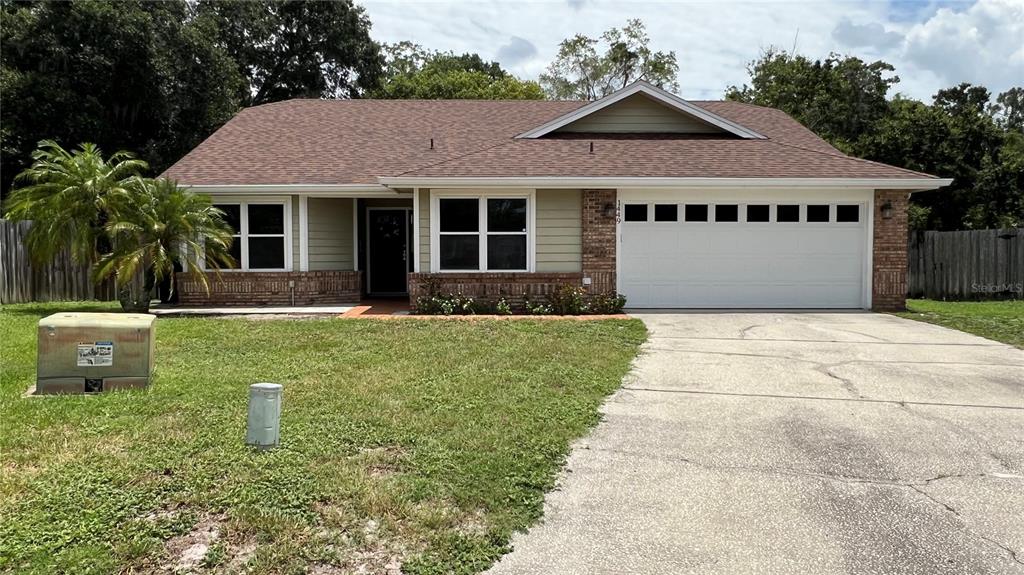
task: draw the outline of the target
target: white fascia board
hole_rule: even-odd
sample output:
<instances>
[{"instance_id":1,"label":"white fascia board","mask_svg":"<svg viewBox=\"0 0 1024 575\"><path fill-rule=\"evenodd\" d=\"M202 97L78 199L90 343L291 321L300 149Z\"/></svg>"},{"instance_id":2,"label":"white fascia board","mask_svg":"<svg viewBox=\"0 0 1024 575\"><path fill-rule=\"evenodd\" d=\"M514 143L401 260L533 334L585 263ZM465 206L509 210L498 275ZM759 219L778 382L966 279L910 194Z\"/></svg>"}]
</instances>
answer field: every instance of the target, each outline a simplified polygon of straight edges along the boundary
<instances>
[{"instance_id":1,"label":"white fascia board","mask_svg":"<svg viewBox=\"0 0 1024 575\"><path fill-rule=\"evenodd\" d=\"M533 139L541 137L551 132L609 106L623 99L638 93L642 93L681 113L691 116L745 139L767 139L763 135L688 102L677 96L643 81L638 81L633 84L546 123L536 128L518 135L517 138Z\"/></svg>"},{"instance_id":2,"label":"white fascia board","mask_svg":"<svg viewBox=\"0 0 1024 575\"><path fill-rule=\"evenodd\" d=\"M223 194L288 194L333 197L368 197L381 196L392 197L400 193L381 184L265 184L243 185L196 185L180 184L184 188L197 193L222 195Z\"/></svg>"},{"instance_id":3,"label":"white fascia board","mask_svg":"<svg viewBox=\"0 0 1024 575\"><path fill-rule=\"evenodd\" d=\"M951 184L953 179L923 178L884 179L852 178L654 178L636 177L614 178L566 177L483 177L469 178L447 177L394 177L379 179L384 185L396 187L455 188L488 187L492 186L540 188L832 188L855 189L892 189L918 191L937 189Z\"/></svg>"}]
</instances>

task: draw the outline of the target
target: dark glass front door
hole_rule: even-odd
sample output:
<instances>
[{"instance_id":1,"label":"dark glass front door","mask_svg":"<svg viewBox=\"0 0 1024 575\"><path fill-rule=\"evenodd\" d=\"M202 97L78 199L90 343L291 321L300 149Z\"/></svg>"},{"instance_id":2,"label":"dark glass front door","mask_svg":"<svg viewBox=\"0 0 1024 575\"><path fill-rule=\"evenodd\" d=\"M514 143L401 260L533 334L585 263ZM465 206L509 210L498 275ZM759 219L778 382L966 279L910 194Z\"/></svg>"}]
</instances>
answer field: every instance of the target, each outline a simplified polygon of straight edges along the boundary
<instances>
[{"instance_id":1,"label":"dark glass front door","mask_svg":"<svg viewBox=\"0 0 1024 575\"><path fill-rule=\"evenodd\" d=\"M368 293L373 294L403 294L408 292L407 276L410 261L410 226L409 211L404 209L370 209L367 216L368 230Z\"/></svg>"}]
</instances>

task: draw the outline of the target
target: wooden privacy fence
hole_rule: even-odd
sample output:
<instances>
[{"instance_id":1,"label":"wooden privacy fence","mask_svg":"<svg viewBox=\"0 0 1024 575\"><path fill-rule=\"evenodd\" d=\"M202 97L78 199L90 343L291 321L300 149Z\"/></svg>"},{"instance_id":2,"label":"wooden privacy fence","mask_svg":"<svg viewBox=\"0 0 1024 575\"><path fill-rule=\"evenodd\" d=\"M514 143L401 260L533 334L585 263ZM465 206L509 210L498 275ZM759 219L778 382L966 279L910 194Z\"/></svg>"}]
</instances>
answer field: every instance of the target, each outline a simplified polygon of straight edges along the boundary
<instances>
[{"instance_id":1,"label":"wooden privacy fence","mask_svg":"<svg viewBox=\"0 0 1024 575\"><path fill-rule=\"evenodd\" d=\"M910 297L924 297L932 299L991 299L1024 298L1024 228L999 229L943 232L929 231L911 232L909 239L909 260L908 289Z\"/></svg>"},{"instance_id":2,"label":"wooden privacy fence","mask_svg":"<svg viewBox=\"0 0 1024 575\"><path fill-rule=\"evenodd\" d=\"M25 241L26 234L31 227L31 222L16 222L0 219L0 304L70 300L115 300L117 295L113 281L106 281L98 285L92 283L90 266L73 263L69 250L63 250L49 264L41 265L33 262L29 256Z\"/></svg>"}]
</instances>

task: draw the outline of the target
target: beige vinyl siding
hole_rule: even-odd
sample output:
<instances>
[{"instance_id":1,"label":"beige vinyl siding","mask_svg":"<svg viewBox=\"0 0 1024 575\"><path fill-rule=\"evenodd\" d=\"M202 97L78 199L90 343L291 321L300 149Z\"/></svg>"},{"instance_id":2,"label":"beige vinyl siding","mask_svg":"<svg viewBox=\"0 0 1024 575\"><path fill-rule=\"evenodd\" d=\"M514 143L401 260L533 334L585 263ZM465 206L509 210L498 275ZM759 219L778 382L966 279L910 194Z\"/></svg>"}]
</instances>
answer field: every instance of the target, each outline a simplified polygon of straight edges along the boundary
<instances>
[{"instance_id":1,"label":"beige vinyl siding","mask_svg":"<svg viewBox=\"0 0 1024 575\"><path fill-rule=\"evenodd\" d=\"M635 94L556 130L562 132L617 133L719 133L721 129L693 118L663 105L642 94Z\"/></svg>"},{"instance_id":2,"label":"beige vinyl siding","mask_svg":"<svg viewBox=\"0 0 1024 575\"><path fill-rule=\"evenodd\" d=\"M350 198L309 198L307 216L308 224L308 258L310 271L344 271L353 270L353 212L355 200Z\"/></svg>"},{"instance_id":3,"label":"beige vinyl siding","mask_svg":"<svg viewBox=\"0 0 1024 575\"><path fill-rule=\"evenodd\" d=\"M419 212L419 246L420 272L427 272L431 271L430 264L430 211L431 207L430 196L430 190L426 189L420 189L418 202Z\"/></svg>"},{"instance_id":4,"label":"beige vinyl siding","mask_svg":"<svg viewBox=\"0 0 1024 575\"><path fill-rule=\"evenodd\" d=\"M536 193L536 272L581 272L582 200L582 192L578 190L548 190L538 189Z\"/></svg>"}]
</instances>

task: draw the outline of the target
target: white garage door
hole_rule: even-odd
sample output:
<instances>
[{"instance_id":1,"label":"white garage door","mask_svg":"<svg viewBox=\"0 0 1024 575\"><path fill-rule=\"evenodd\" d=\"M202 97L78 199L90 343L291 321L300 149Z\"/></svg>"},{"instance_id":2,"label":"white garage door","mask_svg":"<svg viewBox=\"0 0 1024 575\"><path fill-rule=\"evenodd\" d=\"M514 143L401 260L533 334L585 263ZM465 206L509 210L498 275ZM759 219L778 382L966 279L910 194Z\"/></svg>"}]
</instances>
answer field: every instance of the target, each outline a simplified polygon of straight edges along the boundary
<instances>
[{"instance_id":1,"label":"white garage door","mask_svg":"<svg viewBox=\"0 0 1024 575\"><path fill-rule=\"evenodd\" d=\"M631 201L628 194L621 203L619 290L627 296L629 308L865 308L865 292L868 203L863 201L795 201L727 203L687 199L678 203L669 200Z\"/></svg>"}]
</instances>

